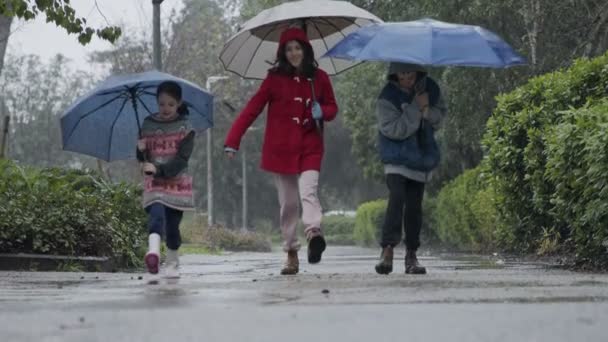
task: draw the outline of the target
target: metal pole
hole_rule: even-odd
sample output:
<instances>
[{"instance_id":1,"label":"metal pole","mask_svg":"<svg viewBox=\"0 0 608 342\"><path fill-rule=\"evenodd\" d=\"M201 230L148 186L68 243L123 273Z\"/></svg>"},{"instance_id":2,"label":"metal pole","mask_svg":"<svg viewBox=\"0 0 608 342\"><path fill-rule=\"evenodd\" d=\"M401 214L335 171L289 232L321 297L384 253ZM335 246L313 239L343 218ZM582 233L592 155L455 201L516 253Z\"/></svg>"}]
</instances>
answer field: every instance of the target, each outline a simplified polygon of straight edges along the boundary
<instances>
[{"instance_id":1,"label":"metal pole","mask_svg":"<svg viewBox=\"0 0 608 342\"><path fill-rule=\"evenodd\" d=\"M213 136L212 129L211 127L207 129L206 134L207 141L206 145L207 163L207 209L208 227L214 226L213 204L214 200L213 183L213 169L212 154L212 150ZM209 76L206 81L206 90L211 94L211 89L212 83L229 78L226 76Z\"/></svg>"},{"instance_id":2,"label":"metal pole","mask_svg":"<svg viewBox=\"0 0 608 342\"><path fill-rule=\"evenodd\" d=\"M247 193L247 180L246 159L247 161L246 152L246 148L242 146L242 204L242 231L247 231L247 214L248 210Z\"/></svg>"},{"instance_id":3,"label":"metal pole","mask_svg":"<svg viewBox=\"0 0 608 342\"><path fill-rule=\"evenodd\" d=\"M153 8L153 61L155 69L162 72L161 35L161 16L160 5L165 0L152 0Z\"/></svg>"},{"instance_id":4,"label":"metal pole","mask_svg":"<svg viewBox=\"0 0 608 342\"><path fill-rule=\"evenodd\" d=\"M247 171L246 167L247 163L247 155L245 146L241 146L242 164L242 225L241 230L245 232L248 231L248 204ZM238 110L234 107L231 103L224 99L223 103L231 112L234 116ZM247 130L250 131L255 130L255 128L251 127Z\"/></svg>"},{"instance_id":5,"label":"metal pole","mask_svg":"<svg viewBox=\"0 0 608 342\"><path fill-rule=\"evenodd\" d=\"M212 129L208 128L206 133L207 141L206 145L207 163L207 205L208 223L208 227L210 227L214 224L213 209L213 176L212 153L212 143L213 139L212 134Z\"/></svg>"}]
</instances>

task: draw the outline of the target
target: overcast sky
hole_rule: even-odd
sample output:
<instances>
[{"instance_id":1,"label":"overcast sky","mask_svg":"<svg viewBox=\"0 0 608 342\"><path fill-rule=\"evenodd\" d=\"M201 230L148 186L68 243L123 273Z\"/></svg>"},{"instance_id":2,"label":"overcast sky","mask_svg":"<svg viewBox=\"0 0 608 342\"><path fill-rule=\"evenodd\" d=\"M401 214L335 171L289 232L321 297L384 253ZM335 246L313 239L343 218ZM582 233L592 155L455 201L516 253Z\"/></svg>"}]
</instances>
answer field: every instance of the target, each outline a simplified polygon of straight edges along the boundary
<instances>
[{"instance_id":1,"label":"overcast sky","mask_svg":"<svg viewBox=\"0 0 608 342\"><path fill-rule=\"evenodd\" d=\"M27 22L19 21L14 23L9 41L8 53L19 54L37 54L46 60L60 53L71 59L76 69L91 70L91 66L87 62L87 57L90 52L107 49L112 45L95 37L86 47L79 44L76 35L68 35L66 31L57 27L53 24L45 22L46 17L42 16L34 20ZM78 16L86 18L90 26L97 27L107 25L104 16L111 25L125 26L129 29L122 34L129 34L129 31L140 32L145 29L149 31L150 40L152 36L152 0L97 0L99 11L95 4L96 0L78 0L71 2ZM162 5L162 14L165 22L172 9L179 10L182 5L181 0L165 0Z\"/></svg>"}]
</instances>

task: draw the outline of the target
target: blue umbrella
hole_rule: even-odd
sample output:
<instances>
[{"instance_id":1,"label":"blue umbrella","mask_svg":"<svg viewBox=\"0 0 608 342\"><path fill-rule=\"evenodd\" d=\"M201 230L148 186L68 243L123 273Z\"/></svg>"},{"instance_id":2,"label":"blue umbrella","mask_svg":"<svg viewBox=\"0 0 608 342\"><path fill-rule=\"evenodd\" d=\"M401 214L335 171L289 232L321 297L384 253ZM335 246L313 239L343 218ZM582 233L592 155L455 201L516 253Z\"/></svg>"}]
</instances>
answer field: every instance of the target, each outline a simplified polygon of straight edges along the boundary
<instances>
[{"instance_id":1,"label":"blue umbrella","mask_svg":"<svg viewBox=\"0 0 608 342\"><path fill-rule=\"evenodd\" d=\"M134 159L136 142L140 135L141 125L145 117L158 111L156 95L156 88L164 81L176 81L182 88L183 102L188 106L191 123L198 132L213 126L213 96L191 82L157 71L151 71L142 73L112 76L103 81L93 90L80 98L68 108L61 118L61 125L63 141L63 149L88 155L107 161Z\"/></svg>"},{"instance_id":2,"label":"blue umbrella","mask_svg":"<svg viewBox=\"0 0 608 342\"><path fill-rule=\"evenodd\" d=\"M464 66L502 68L526 64L525 59L516 52L505 42L495 34L479 26L464 25L447 23L427 18L416 21L376 24L360 28L349 35L327 52L324 57L328 57L359 61L378 61L412 63L423 65L442 66Z\"/></svg>"}]
</instances>

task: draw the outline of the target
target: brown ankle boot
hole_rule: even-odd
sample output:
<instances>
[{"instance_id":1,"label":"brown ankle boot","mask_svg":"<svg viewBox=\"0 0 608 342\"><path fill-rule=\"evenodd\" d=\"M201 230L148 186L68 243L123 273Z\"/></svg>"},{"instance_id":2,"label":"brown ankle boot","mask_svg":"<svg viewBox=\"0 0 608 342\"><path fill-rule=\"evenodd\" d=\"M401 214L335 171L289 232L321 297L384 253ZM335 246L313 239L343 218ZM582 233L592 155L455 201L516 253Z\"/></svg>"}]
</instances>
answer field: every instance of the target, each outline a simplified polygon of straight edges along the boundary
<instances>
[{"instance_id":1,"label":"brown ankle boot","mask_svg":"<svg viewBox=\"0 0 608 342\"><path fill-rule=\"evenodd\" d=\"M297 251L289 251L287 254L287 260L281 272L282 275L294 275L298 273L299 271L299 262L298 255Z\"/></svg>"},{"instance_id":2,"label":"brown ankle boot","mask_svg":"<svg viewBox=\"0 0 608 342\"><path fill-rule=\"evenodd\" d=\"M426 268L420 265L417 258L415 250L408 250L407 252L406 250L405 263L405 273L408 274L426 274Z\"/></svg>"},{"instance_id":3,"label":"brown ankle boot","mask_svg":"<svg viewBox=\"0 0 608 342\"><path fill-rule=\"evenodd\" d=\"M393 269L393 255L394 255L392 246L388 246L384 248L383 248L380 259L380 261L375 267L375 269L378 274L382 274L387 275L391 273Z\"/></svg>"}]
</instances>

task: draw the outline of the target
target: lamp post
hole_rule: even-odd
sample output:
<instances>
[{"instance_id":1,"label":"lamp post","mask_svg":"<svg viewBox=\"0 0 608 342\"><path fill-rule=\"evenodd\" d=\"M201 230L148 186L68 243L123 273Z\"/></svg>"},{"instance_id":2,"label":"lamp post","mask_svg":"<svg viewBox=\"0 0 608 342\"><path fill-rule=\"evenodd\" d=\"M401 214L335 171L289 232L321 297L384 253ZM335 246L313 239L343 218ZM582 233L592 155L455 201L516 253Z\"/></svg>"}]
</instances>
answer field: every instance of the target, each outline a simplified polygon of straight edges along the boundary
<instances>
[{"instance_id":1,"label":"lamp post","mask_svg":"<svg viewBox=\"0 0 608 342\"><path fill-rule=\"evenodd\" d=\"M155 69L162 72L161 47L161 24L160 5L165 0L152 0L153 8L153 61Z\"/></svg>"}]
</instances>

